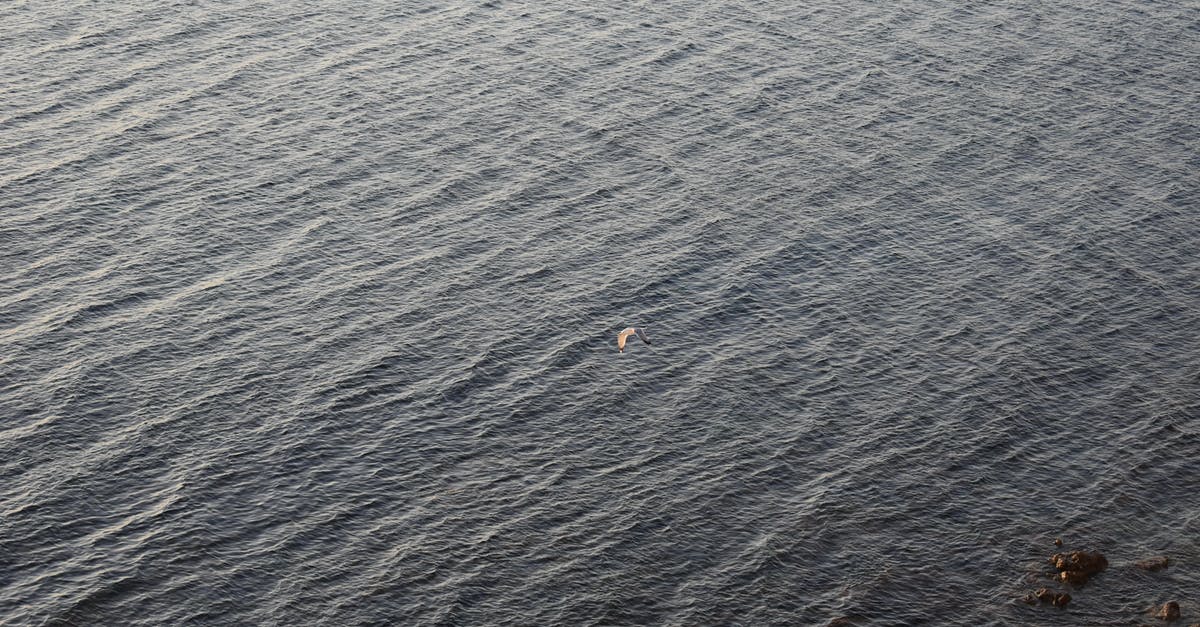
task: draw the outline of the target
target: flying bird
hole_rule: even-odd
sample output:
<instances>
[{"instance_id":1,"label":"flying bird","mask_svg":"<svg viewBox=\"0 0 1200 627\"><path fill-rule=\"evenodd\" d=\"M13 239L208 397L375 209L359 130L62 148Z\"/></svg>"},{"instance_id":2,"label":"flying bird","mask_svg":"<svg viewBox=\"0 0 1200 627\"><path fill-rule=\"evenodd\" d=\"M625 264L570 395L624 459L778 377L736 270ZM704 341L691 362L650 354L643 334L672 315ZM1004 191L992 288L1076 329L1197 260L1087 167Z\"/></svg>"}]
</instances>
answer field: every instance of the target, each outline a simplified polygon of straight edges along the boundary
<instances>
[{"instance_id":1,"label":"flying bird","mask_svg":"<svg viewBox=\"0 0 1200 627\"><path fill-rule=\"evenodd\" d=\"M629 327L619 332L617 339L617 344L620 353L624 351L627 339L630 336L635 334L647 344L651 343L642 328Z\"/></svg>"}]
</instances>

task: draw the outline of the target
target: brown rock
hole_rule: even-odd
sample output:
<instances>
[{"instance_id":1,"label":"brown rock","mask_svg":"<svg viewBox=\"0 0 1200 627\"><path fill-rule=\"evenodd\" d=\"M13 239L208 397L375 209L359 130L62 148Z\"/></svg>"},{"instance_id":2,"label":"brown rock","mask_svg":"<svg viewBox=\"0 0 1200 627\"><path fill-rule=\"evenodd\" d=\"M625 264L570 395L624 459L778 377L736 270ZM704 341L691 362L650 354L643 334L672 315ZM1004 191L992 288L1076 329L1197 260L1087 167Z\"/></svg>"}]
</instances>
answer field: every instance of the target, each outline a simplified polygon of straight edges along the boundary
<instances>
[{"instance_id":1,"label":"brown rock","mask_svg":"<svg viewBox=\"0 0 1200 627\"><path fill-rule=\"evenodd\" d=\"M1180 616L1180 609L1177 602L1172 601L1164 604L1156 615L1157 618L1168 621L1177 620Z\"/></svg>"},{"instance_id":2,"label":"brown rock","mask_svg":"<svg viewBox=\"0 0 1200 627\"><path fill-rule=\"evenodd\" d=\"M839 617L834 619L829 623L828 627L853 627L854 624L849 617Z\"/></svg>"},{"instance_id":3,"label":"brown rock","mask_svg":"<svg viewBox=\"0 0 1200 627\"><path fill-rule=\"evenodd\" d=\"M1101 572L1107 568L1108 562L1104 555L1098 552L1091 553L1080 551L1075 551L1070 554L1070 558L1072 565L1071 570L1078 570L1090 576Z\"/></svg>"},{"instance_id":4,"label":"brown rock","mask_svg":"<svg viewBox=\"0 0 1200 627\"><path fill-rule=\"evenodd\" d=\"M1173 621L1179 617L1180 617L1180 604L1173 601L1163 604L1163 609L1158 610L1158 614L1153 615L1165 621Z\"/></svg>"},{"instance_id":5,"label":"brown rock","mask_svg":"<svg viewBox=\"0 0 1200 627\"><path fill-rule=\"evenodd\" d=\"M1072 598L1069 594L1056 592L1047 588L1040 588L1035 593L1026 595L1022 600L1026 603L1032 605L1039 601L1052 604L1059 607L1064 607L1070 602Z\"/></svg>"},{"instance_id":6,"label":"brown rock","mask_svg":"<svg viewBox=\"0 0 1200 627\"><path fill-rule=\"evenodd\" d=\"M1059 547L1063 546L1063 542L1061 538L1057 538L1054 540L1054 544Z\"/></svg>"},{"instance_id":7,"label":"brown rock","mask_svg":"<svg viewBox=\"0 0 1200 627\"><path fill-rule=\"evenodd\" d=\"M1107 559L1099 552L1074 551L1068 554L1055 554L1049 559L1055 568L1060 571L1060 580L1075 585L1080 585L1084 583L1093 575L1105 570L1108 564Z\"/></svg>"},{"instance_id":8,"label":"brown rock","mask_svg":"<svg viewBox=\"0 0 1200 627\"><path fill-rule=\"evenodd\" d=\"M1165 556L1161 556L1139 561L1135 563L1135 566L1140 569L1148 571L1157 571L1168 567L1168 558Z\"/></svg>"}]
</instances>

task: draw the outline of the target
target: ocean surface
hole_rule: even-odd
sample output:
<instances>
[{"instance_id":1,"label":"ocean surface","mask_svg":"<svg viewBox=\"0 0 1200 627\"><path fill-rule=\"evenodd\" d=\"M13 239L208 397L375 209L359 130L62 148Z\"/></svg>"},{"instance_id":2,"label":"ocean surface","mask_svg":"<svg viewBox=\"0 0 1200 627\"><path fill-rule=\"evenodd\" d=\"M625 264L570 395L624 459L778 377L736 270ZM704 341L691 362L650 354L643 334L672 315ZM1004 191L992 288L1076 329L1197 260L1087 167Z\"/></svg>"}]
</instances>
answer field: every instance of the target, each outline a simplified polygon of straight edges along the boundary
<instances>
[{"instance_id":1,"label":"ocean surface","mask_svg":"<svg viewBox=\"0 0 1200 627\"><path fill-rule=\"evenodd\" d=\"M549 2L45 2L0 2L0 625L828 625L1118 625L1152 621L1155 605L1178 600L1186 623L1200 621L1200 3L1138 0L717 2L704 0ZM1019 600L1051 580L1045 570L1057 536L1070 548L1102 550L1111 563L1062 609ZM642 325L653 342L616 351L616 332ZM1144 573L1132 563L1162 554L1169 569Z\"/></svg>"}]
</instances>

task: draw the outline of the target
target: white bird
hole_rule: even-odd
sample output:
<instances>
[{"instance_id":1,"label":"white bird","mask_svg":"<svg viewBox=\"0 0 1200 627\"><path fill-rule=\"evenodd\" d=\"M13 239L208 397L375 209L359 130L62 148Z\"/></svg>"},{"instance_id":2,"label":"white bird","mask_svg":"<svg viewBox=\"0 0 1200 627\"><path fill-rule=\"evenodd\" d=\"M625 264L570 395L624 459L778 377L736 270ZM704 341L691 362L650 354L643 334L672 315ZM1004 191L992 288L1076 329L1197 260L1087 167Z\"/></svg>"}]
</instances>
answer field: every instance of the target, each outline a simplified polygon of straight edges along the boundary
<instances>
[{"instance_id":1,"label":"white bird","mask_svg":"<svg viewBox=\"0 0 1200 627\"><path fill-rule=\"evenodd\" d=\"M629 327L619 332L617 339L617 343L619 352L623 352L625 348L626 342L628 337L635 334L647 344L651 343L642 328Z\"/></svg>"}]
</instances>

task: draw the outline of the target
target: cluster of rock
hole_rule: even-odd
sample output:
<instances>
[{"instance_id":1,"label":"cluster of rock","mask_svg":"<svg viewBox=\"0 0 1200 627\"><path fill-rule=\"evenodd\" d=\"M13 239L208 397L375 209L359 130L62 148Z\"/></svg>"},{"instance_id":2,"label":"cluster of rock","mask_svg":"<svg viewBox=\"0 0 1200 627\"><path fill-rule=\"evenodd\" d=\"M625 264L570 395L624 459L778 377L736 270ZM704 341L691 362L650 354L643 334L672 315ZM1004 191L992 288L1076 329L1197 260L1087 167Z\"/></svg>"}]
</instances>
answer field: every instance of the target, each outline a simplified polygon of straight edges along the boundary
<instances>
[{"instance_id":1,"label":"cluster of rock","mask_svg":"<svg viewBox=\"0 0 1200 627\"><path fill-rule=\"evenodd\" d=\"M1070 602L1071 598L1070 593L1053 591L1044 587L1038 589L1035 593L1026 596L1025 601L1030 604L1037 602L1049 603L1053 605L1061 607L1065 606Z\"/></svg>"},{"instance_id":2,"label":"cluster of rock","mask_svg":"<svg viewBox=\"0 0 1200 627\"><path fill-rule=\"evenodd\" d=\"M1067 553L1056 553L1049 558L1049 562L1056 570L1052 577L1064 583L1079 586L1083 585L1090 577L1103 571L1109 566L1105 556L1098 552L1074 551ZM1024 598L1026 603L1033 604L1040 602L1051 604L1058 607L1065 607L1071 600L1071 595L1064 591L1057 591L1044 587ZM1055 544L1061 547L1061 540L1056 540Z\"/></svg>"},{"instance_id":3,"label":"cluster of rock","mask_svg":"<svg viewBox=\"0 0 1200 627\"><path fill-rule=\"evenodd\" d=\"M1056 553L1047 560L1054 569L1049 575L1053 580L1075 587L1082 586L1093 576L1107 569L1109 560L1100 552L1072 551L1068 553ZM1030 605L1042 603L1064 608L1073 599L1068 592L1043 587L1031 594L1027 594L1023 600ZM1180 608L1177 602L1171 601L1152 611L1155 617L1165 621L1173 621L1179 619L1181 615ZM1135 562L1134 566L1142 570L1153 572L1169 567L1168 557L1161 556ZM1062 539L1055 539L1056 546L1062 546ZM1200 627L1199 622L1188 627Z\"/></svg>"},{"instance_id":4,"label":"cluster of rock","mask_svg":"<svg viewBox=\"0 0 1200 627\"><path fill-rule=\"evenodd\" d=\"M1090 577L1103 571L1108 567L1108 562L1105 556L1098 552L1073 551L1067 554L1057 553L1049 558L1050 562L1058 572L1058 578L1063 582L1078 586L1085 584Z\"/></svg>"}]
</instances>

